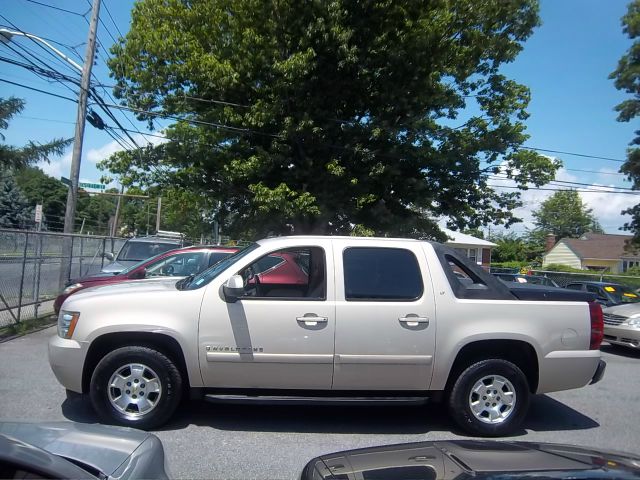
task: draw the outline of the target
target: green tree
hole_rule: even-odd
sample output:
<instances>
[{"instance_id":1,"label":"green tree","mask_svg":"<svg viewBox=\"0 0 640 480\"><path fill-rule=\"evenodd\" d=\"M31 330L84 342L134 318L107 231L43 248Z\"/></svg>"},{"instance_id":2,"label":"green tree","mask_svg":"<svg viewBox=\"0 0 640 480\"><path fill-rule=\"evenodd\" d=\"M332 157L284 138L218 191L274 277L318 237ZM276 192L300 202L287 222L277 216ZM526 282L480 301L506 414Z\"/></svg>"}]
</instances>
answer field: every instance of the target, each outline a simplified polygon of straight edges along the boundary
<instances>
[{"instance_id":1,"label":"green tree","mask_svg":"<svg viewBox=\"0 0 640 480\"><path fill-rule=\"evenodd\" d=\"M492 251L492 262L496 262L500 263L505 262L527 261L527 247L524 240L516 235L513 231L509 233L496 235L490 240L498 245Z\"/></svg>"},{"instance_id":2,"label":"green tree","mask_svg":"<svg viewBox=\"0 0 640 480\"><path fill-rule=\"evenodd\" d=\"M487 223L510 224L517 220L511 211L520 204L519 192L501 193L489 186L488 177L501 163L516 183L541 185L553 179L559 162L522 149L530 90L500 74L500 66L515 58L539 21L537 0L445 0L421 3L412 0L320 1L204 0L192 3L179 0L142 0L134 5L130 31L112 50L111 72L117 83L115 94L151 123L158 113L180 119L164 132L169 142L140 152L120 153L103 162L103 167L140 185L175 187L221 202L220 216L228 232L351 233L356 225L359 231L418 237L441 235L433 217L447 215L451 229L476 228Z\"/></svg>"},{"instance_id":3,"label":"green tree","mask_svg":"<svg viewBox=\"0 0 640 480\"><path fill-rule=\"evenodd\" d=\"M19 188L15 180L14 175L11 169L0 170L0 227L5 228L25 229L34 225L34 212L27 199Z\"/></svg>"},{"instance_id":4,"label":"green tree","mask_svg":"<svg viewBox=\"0 0 640 480\"><path fill-rule=\"evenodd\" d=\"M577 191L573 190L561 190L556 192L542 203L539 209L532 212L535 228L529 237L537 244L544 245L544 238L550 233L556 236L558 240L562 238L576 238L588 232L602 232L602 228L593 214L591 209L586 207Z\"/></svg>"},{"instance_id":5,"label":"green tree","mask_svg":"<svg viewBox=\"0 0 640 480\"><path fill-rule=\"evenodd\" d=\"M30 206L33 207L38 204L43 204L43 222L48 230L57 231L62 231L64 221L66 201L68 192L67 187L60 181L46 174L40 168L27 166L19 169L15 173L15 181L29 202Z\"/></svg>"},{"instance_id":6,"label":"green tree","mask_svg":"<svg viewBox=\"0 0 640 480\"><path fill-rule=\"evenodd\" d=\"M78 230L84 218L85 222L85 227L84 231L99 235L109 235L109 220L115 214L116 208L116 197L103 195L91 195L86 192L81 192L79 196L75 222ZM109 189L106 193L118 193L118 189Z\"/></svg>"},{"instance_id":7,"label":"green tree","mask_svg":"<svg viewBox=\"0 0 640 480\"><path fill-rule=\"evenodd\" d=\"M617 105L615 109L618 113L617 121L626 122L631 121L640 115L640 39L640 0L634 0L629 3L627 12L622 18L623 31L633 42L629 49L619 61L616 70L610 74L609 78L615 80L615 87L631 95L631 97ZM628 176L634 189L640 189L640 130L635 130L636 137L630 142L630 147L627 151L627 158L620 171ZM631 216L631 220L625 224L624 229L633 231L635 244L640 244L640 204L622 212Z\"/></svg>"},{"instance_id":8,"label":"green tree","mask_svg":"<svg viewBox=\"0 0 640 480\"><path fill-rule=\"evenodd\" d=\"M0 167L4 169L12 167L17 168L32 164L39 161L49 161L49 156L54 155L61 155L66 147L74 140L72 139L56 139L44 145L30 142L25 147L15 147L4 144L0 144ZM0 97L0 130L6 130L12 117L21 112L24 108L25 102L21 99L10 97L7 99ZM5 137L0 132L0 138L4 143Z\"/></svg>"}]
</instances>

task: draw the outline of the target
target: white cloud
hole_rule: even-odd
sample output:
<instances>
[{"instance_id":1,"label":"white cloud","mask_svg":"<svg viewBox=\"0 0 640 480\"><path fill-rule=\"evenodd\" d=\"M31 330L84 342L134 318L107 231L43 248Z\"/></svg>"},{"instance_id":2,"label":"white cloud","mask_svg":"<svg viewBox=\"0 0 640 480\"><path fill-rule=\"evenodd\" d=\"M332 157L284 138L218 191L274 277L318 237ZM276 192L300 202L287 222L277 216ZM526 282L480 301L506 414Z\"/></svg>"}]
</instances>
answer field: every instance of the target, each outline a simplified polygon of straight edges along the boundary
<instances>
[{"instance_id":1,"label":"white cloud","mask_svg":"<svg viewBox=\"0 0 640 480\"><path fill-rule=\"evenodd\" d=\"M58 159L48 162L40 162L35 165L47 174L58 179L63 176L68 178L70 174L72 151L72 147L70 147L68 152ZM114 153L125 149L116 141L112 141L100 147L85 149L83 152L82 162L90 162L94 165L107 158ZM146 137L140 134L134 134L132 137L140 147L148 144L157 145L166 142L167 139L155 137ZM80 180L83 181L93 182L95 179ZM162 135L162 132L158 133L154 133L154 135Z\"/></svg>"},{"instance_id":2,"label":"white cloud","mask_svg":"<svg viewBox=\"0 0 640 480\"><path fill-rule=\"evenodd\" d=\"M86 160L95 164L109 157L113 154L124 149L119 143L114 140L101 147L90 149L83 155ZM141 147L150 143L153 145L157 145L166 141L165 139L154 137L146 137L140 134L135 134L131 136L137 145L141 146ZM132 142L127 138L125 144Z\"/></svg>"},{"instance_id":3,"label":"white cloud","mask_svg":"<svg viewBox=\"0 0 640 480\"><path fill-rule=\"evenodd\" d=\"M640 196L618 193L609 193L617 185L611 181L615 177L608 175L601 175L597 178L605 180L588 187L568 184L551 184L543 186L542 188L558 189L565 185L569 188L579 188L581 197L586 206L592 209L594 215L607 233L621 233L619 229L630 218L621 214L621 211L631 207L640 202ZM543 202L555 192L533 189L520 192L524 206L514 210L514 215L524 220L519 226L518 231L534 228L532 212L538 209ZM590 183L580 179L563 168L556 173L556 179L565 182L573 182ZM515 182L508 180L491 180L494 185L515 186ZM601 168L601 173L609 174L616 171ZM514 191L511 189L504 189L504 191ZM581 190L591 190L589 193Z\"/></svg>"},{"instance_id":4,"label":"white cloud","mask_svg":"<svg viewBox=\"0 0 640 480\"><path fill-rule=\"evenodd\" d=\"M58 179L62 176L67 176L68 178L71 164L71 152L69 152L56 160L52 160L48 163L43 161L36 164L44 173Z\"/></svg>"}]
</instances>

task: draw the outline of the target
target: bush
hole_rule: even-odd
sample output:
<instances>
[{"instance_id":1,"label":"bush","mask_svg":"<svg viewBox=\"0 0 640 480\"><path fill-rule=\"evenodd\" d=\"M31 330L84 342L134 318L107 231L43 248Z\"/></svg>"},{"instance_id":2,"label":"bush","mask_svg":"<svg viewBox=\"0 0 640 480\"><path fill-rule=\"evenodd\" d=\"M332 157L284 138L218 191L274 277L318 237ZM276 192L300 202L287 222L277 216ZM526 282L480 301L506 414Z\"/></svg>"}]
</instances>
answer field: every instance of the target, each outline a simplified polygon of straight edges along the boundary
<instances>
[{"instance_id":1,"label":"bush","mask_svg":"<svg viewBox=\"0 0 640 480\"><path fill-rule=\"evenodd\" d=\"M541 270L548 271L562 272L573 273L586 273L598 276L599 272L590 270L586 270L578 269L561 264L548 264L541 268Z\"/></svg>"}]
</instances>

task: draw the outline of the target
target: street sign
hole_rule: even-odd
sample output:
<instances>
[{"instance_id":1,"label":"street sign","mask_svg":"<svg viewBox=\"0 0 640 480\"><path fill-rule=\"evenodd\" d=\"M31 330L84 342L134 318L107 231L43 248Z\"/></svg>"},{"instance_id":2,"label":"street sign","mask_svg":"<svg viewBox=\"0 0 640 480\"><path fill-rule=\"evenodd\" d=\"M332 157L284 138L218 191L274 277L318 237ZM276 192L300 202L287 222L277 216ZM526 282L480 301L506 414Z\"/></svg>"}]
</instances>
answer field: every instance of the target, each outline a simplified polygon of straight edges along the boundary
<instances>
[{"instance_id":1,"label":"street sign","mask_svg":"<svg viewBox=\"0 0 640 480\"><path fill-rule=\"evenodd\" d=\"M41 223L42 221L42 206L41 204L37 204L35 208L35 222L37 223Z\"/></svg>"},{"instance_id":2,"label":"street sign","mask_svg":"<svg viewBox=\"0 0 640 480\"><path fill-rule=\"evenodd\" d=\"M80 187L78 188L85 188L97 190L105 190L106 186L102 184L98 183L84 182L79 182L78 186ZM68 178L64 177L61 177L61 182L65 184L66 185L71 186L71 182Z\"/></svg>"},{"instance_id":3,"label":"street sign","mask_svg":"<svg viewBox=\"0 0 640 480\"><path fill-rule=\"evenodd\" d=\"M105 190L106 186L102 184L97 183L79 182L79 187L81 188L85 188L101 190Z\"/></svg>"}]
</instances>

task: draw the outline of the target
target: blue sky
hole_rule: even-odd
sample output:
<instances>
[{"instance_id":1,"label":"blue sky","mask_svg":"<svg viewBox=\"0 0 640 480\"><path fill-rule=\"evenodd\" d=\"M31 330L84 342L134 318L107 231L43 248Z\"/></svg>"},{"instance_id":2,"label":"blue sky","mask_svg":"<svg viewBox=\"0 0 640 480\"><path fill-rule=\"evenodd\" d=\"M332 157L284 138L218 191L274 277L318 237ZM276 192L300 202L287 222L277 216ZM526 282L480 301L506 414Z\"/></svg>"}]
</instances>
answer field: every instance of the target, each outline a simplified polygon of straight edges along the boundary
<instances>
[{"instance_id":1,"label":"blue sky","mask_svg":"<svg viewBox=\"0 0 640 480\"><path fill-rule=\"evenodd\" d=\"M626 12L627 0L541 0L542 26L536 29L515 62L504 66L504 74L530 87L532 96L527 123L530 139L526 145L540 148L622 159L638 125L616 122L613 107L626 98L607 77L632 42L622 34L620 18ZM26 99L27 105L21 116L12 121L6 133L6 142L20 146L30 140L43 142L55 137L73 137L76 108L74 103L27 90L20 87L0 82L0 96L17 96ZM88 25L83 17L45 7L26 0L3 0L0 21L2 26L11 28L11 23L22 30L72 46L84 57ZM557 175L559 180L611 186L630 186L617 171L621 164L617 162L557 154L552 154L561 158L565 168ZM127 31L132 0L103 0L98 38L101 44L93 74L104 84L112 84L105 61L113 36ZM590 206L607 232L616 233L625 221L619 211L635 204L640 198L633 194L582 193L583 200ZM95 164L120 147L104 132L87 125L80 179L95 181L102 175ZM58 83L50 83L19 67L2 63L0 78L72 97L76 95ZM529 191L524 195L525 207L517 212L527 221L513 229L521 233L530 220L530 211L553 192ZM10 45L23 53L18 45L31 51L66 73L73 75L73 70L59 62L28 40L15 38ZM55 177L69 176L70 150L67 154L41 167ZM83 14L90 8L88 0L39 0L44 3ZM133 130L130 120L144 132L145 125L126 115L116 113L122 125ZM0 44L0 57L17 58L16 53ZM139 135L131 134L139 144L147 143ZM592 170L600 173L586 173L575 170ZM74 60L82 64L82 58L75 55ZM100 94L110 103L105 93ZM108 15L105 4L115 23Z\"/></svg>"}]
</instances>

